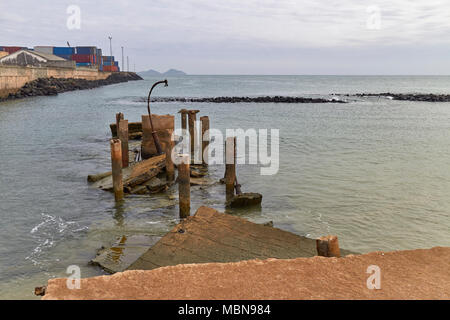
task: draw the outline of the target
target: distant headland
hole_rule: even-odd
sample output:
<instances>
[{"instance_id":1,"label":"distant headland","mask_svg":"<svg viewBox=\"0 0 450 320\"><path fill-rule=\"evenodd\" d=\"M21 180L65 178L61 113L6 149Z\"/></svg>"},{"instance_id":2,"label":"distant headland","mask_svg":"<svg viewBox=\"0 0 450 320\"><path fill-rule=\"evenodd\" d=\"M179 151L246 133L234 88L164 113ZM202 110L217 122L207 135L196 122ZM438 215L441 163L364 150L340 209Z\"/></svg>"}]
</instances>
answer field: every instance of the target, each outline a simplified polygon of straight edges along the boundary
<instances>
[{"instance_id":1,"label":"distant headland","mask_svg":"<svg viewBox=\"0 0 450 320\"><path fill-rule=\"evenodd\" d=\"M149 70L140 72L137 73L141 76L183 76L188 75L184 72L179 70L173 69L171 69L163 73L157 71L152 69Z\"/></svg>"}]
</instances>

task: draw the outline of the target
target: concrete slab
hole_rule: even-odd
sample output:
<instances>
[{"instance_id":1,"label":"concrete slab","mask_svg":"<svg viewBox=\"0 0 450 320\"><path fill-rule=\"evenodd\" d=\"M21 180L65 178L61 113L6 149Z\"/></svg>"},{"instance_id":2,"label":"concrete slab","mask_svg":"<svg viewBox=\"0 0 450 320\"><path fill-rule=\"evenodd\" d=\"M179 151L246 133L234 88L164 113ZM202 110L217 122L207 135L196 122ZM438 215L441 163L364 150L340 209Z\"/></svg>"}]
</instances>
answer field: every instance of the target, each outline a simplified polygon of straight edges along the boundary
<instances>
[{"instance_id":1,"label":"concrete slab","mask_svg":"<svg viewBox=\"0 0 450 320\"><path fill-rule=\"evenodd\" d=\"M134 270L107 276L82 279L80 290L68 290L66 283L67 279L49 279L44 299L190 299L207 300L211 299L224 300L235 299L239 300L268 299L280 300L287 299L450 299L450 248L437 247L432 249L425 249L391 252L378 252L361 255L353 255L341 258L331 258L319 257L284 260L273 259L244 261L231 263L190 264L159 268L154 270ZM372 265L379 266L381 279L380 289L367 289L368 276L367 267Z\"/></svg>"},{"instance_id":2,"label":"concrete slab","mask_svg":"<svg viewBox=\"0 0 450 320\"><path fill-rule=\"evenodd\" d=\"M311 257L316 255L316 240L307 238L269 226L256 224L232 215L220 213L216 210L206 207L200 207L194 216L188 218L177 225L167 234L127 269L132 270L148 270L164 266L193 263L220 262L231 262L259 258L257 259L277 258L284 259L302 257ZM343 255L349 254L349 251L342 250Z\"/></svg>"},{"instance_id":3,"label":"concrete slab","mask_svg":"<svg viewBox=\"0 0 450 320\"><path fill-rule=\"evenodd\" d=\"M98 253L97 257L90 261L91 264L99 266L107 272L110 273L114 273L124 271L144 253L160 239L160 237L145 235L130 235L132 236L122 235L113 246L107 249L101 249Z\"/></svg>"}]
</instances>

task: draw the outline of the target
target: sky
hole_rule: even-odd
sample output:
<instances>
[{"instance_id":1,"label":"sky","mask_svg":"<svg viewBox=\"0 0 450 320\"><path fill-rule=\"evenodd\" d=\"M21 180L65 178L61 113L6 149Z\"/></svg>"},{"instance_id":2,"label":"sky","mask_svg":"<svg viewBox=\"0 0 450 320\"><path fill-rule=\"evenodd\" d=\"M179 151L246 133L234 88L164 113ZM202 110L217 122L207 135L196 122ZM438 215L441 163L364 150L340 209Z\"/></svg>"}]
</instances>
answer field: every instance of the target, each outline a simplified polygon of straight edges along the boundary
<instances>
[{"instance_id":1,"label":"sky","mask_svg":"<svg viewBox=\"0 0 450 320\"><path fill-rule=\"evenodd\" d=\"M121 46L129 58L131 71L180 69L190 74L334 74L342 75L417 74L450 75L450 0L444 0L255 0L105 0L35 1L18 0L12 1L0 0L0 45L14 45L31 47L39 45L67 46L67 41L73 46L96 46L103 49L104 54L109 55L110 49L108 36L112 37L112 52L121 65Z\"/></svg>"}]
</instances>

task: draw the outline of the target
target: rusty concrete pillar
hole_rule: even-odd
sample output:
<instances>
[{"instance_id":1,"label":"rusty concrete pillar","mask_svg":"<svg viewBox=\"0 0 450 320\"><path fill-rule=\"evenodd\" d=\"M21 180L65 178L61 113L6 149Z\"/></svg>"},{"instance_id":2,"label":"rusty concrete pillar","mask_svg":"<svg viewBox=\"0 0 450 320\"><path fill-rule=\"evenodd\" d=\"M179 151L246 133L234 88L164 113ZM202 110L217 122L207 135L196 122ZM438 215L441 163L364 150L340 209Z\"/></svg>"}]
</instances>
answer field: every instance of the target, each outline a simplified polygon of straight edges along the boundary
<instances>
[{"instance_id":1,"label":"rusty concrete pillar","mask_svg":"<svg viewBox=\"0 0 450 320\"><path fill-rule=\"evenodd\" d=\"M199 118L202 126L202 161L203 165L207 165L208 163L208 152L204 152L206 151L209 144L210 138L209 131L210 125L208 116L204 116Z\"/></svg>"},{"instance_id":2,"label":"rusty concrete pillar","mask_svg":"<svg viewBox=\"0 0 450 320\"><path fill-rule=\"evenodd\" d=\"M320 239L316 239L316 244L318 256L331 257L340 257L340 250L337 236L329 235L328 236L324 236L319 238Z\"/></svg>"},{"instance_id":3,"label":"rusty concrete pillar","mask_svg":"<svg viewBox=\"0 0 450 320\"><path fill-rule=\"evenodd\" d=\"M186 154L181 154L181 162L178 166L178 174L179 196L179 210L180 218L187 218L190 214L190 156Z\"/></svg>"},{"instance_id":4,"label":"rusty concrete pillar","mask_svg":"<svg viewBox=\"0 0 450 320\"><path fill-rule=\"evenodd\" d=\"M200 111L198 110L188 110L189 126L189 131L191 148L190 153L191 151L191 156L194 156L195 154L195 144L197 140L197 131L195 127L196 121L196 114Z\"/></svg>"},{"instance_id":5,"label":"rusty concrete pillar","mask_svg":"<svg viewBox=\"0 0 450 320\"><path fill-rule=\"evenodd\" d=\"M120 112L118 113L116 113L116 133L115 137L117 138L118 137L119 127L119 121L123 119L124 119L124 114Z\"/></svg>"},{"instance_id":6,"label":"rusty concrete pillar","mask_svg":"<svg viewBox=\"0 0 450 320\"><path fill-rule=\"evenodd\" d=\"M122 168L125 168L129 166L129 154L128 149L129 151L128 140L128 136L129 138L128 131L128 120L119 119L118 134L118 138L119 138L121 142L122 158Z\"/></svg>"},{"instance_id":7,"label":"rusty concrete pillar","mask_svg":"<svg viewBox=\"0 0 450 320\"><path fill-rule=\"evenodd\" d=\"M236 176L236 160L235 162L236 157L235 155L236 137L227 137L226 140L225 152L226 154L226 162L225 166L226 166L225 176L226 192L226 196L227 200L231 199L234 195L235 184Z\"/></svg>"},{"instance_id":8,"label":"rusty concrete pillar","mask_svg":"<svg viewBox=\"0 0 450 320\"><path fill-rule=\"evenodd\" d=\"M121 141L118 139L110 139L111 154L112 172L113 188L116 202L122 200L124 195L123 191L122 170L122 158Z\"/></svg>"}]
</instances>

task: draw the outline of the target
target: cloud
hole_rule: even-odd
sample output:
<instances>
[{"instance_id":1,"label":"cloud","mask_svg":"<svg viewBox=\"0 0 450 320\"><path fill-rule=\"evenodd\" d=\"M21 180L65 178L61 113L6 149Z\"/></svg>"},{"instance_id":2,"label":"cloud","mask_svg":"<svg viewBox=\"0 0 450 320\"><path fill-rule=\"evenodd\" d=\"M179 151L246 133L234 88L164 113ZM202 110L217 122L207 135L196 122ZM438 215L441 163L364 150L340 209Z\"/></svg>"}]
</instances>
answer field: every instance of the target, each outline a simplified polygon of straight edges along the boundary
<instances>
[{"instance_id":1,"label":"cloud","mask_svg":"<svg viewBox=\"0 0 450 320\"><path fill-rule=\"evenodd\" d=\"M97 45L109 52L108 34L113 36L113 53L118 53L122 44L139 69L156 65L161 68L176 66L176 62L183 61L186 67L207 72L204 67L211 61L242 66L249 62L253 65L255 60L264 63L264 57L270 57L270 63L276 64L276 52L287 61L302 55L304 51L327 50L331 53L346 47L349 54L353 51L370 53L370 50L381 51L390 46L397 48L402 45L406 49L416 45L440 47L449 45L450 19L450 6L446 0L375 0L371 1L351 0L330 0L324 1L302 0L184 0L86 1L24 1L0 2L0 27L2 31L2 42L29 46L45 44L65 45L66 40L75 45ZM73 4L81 6L82 30L67 30L66 25L66 7ZM373 30L367 28L367 22L371 15L367 8L373 6L380 8L380 28ZM252 54L258 58L250 62Z\"/></svg>"}]
</instances>

